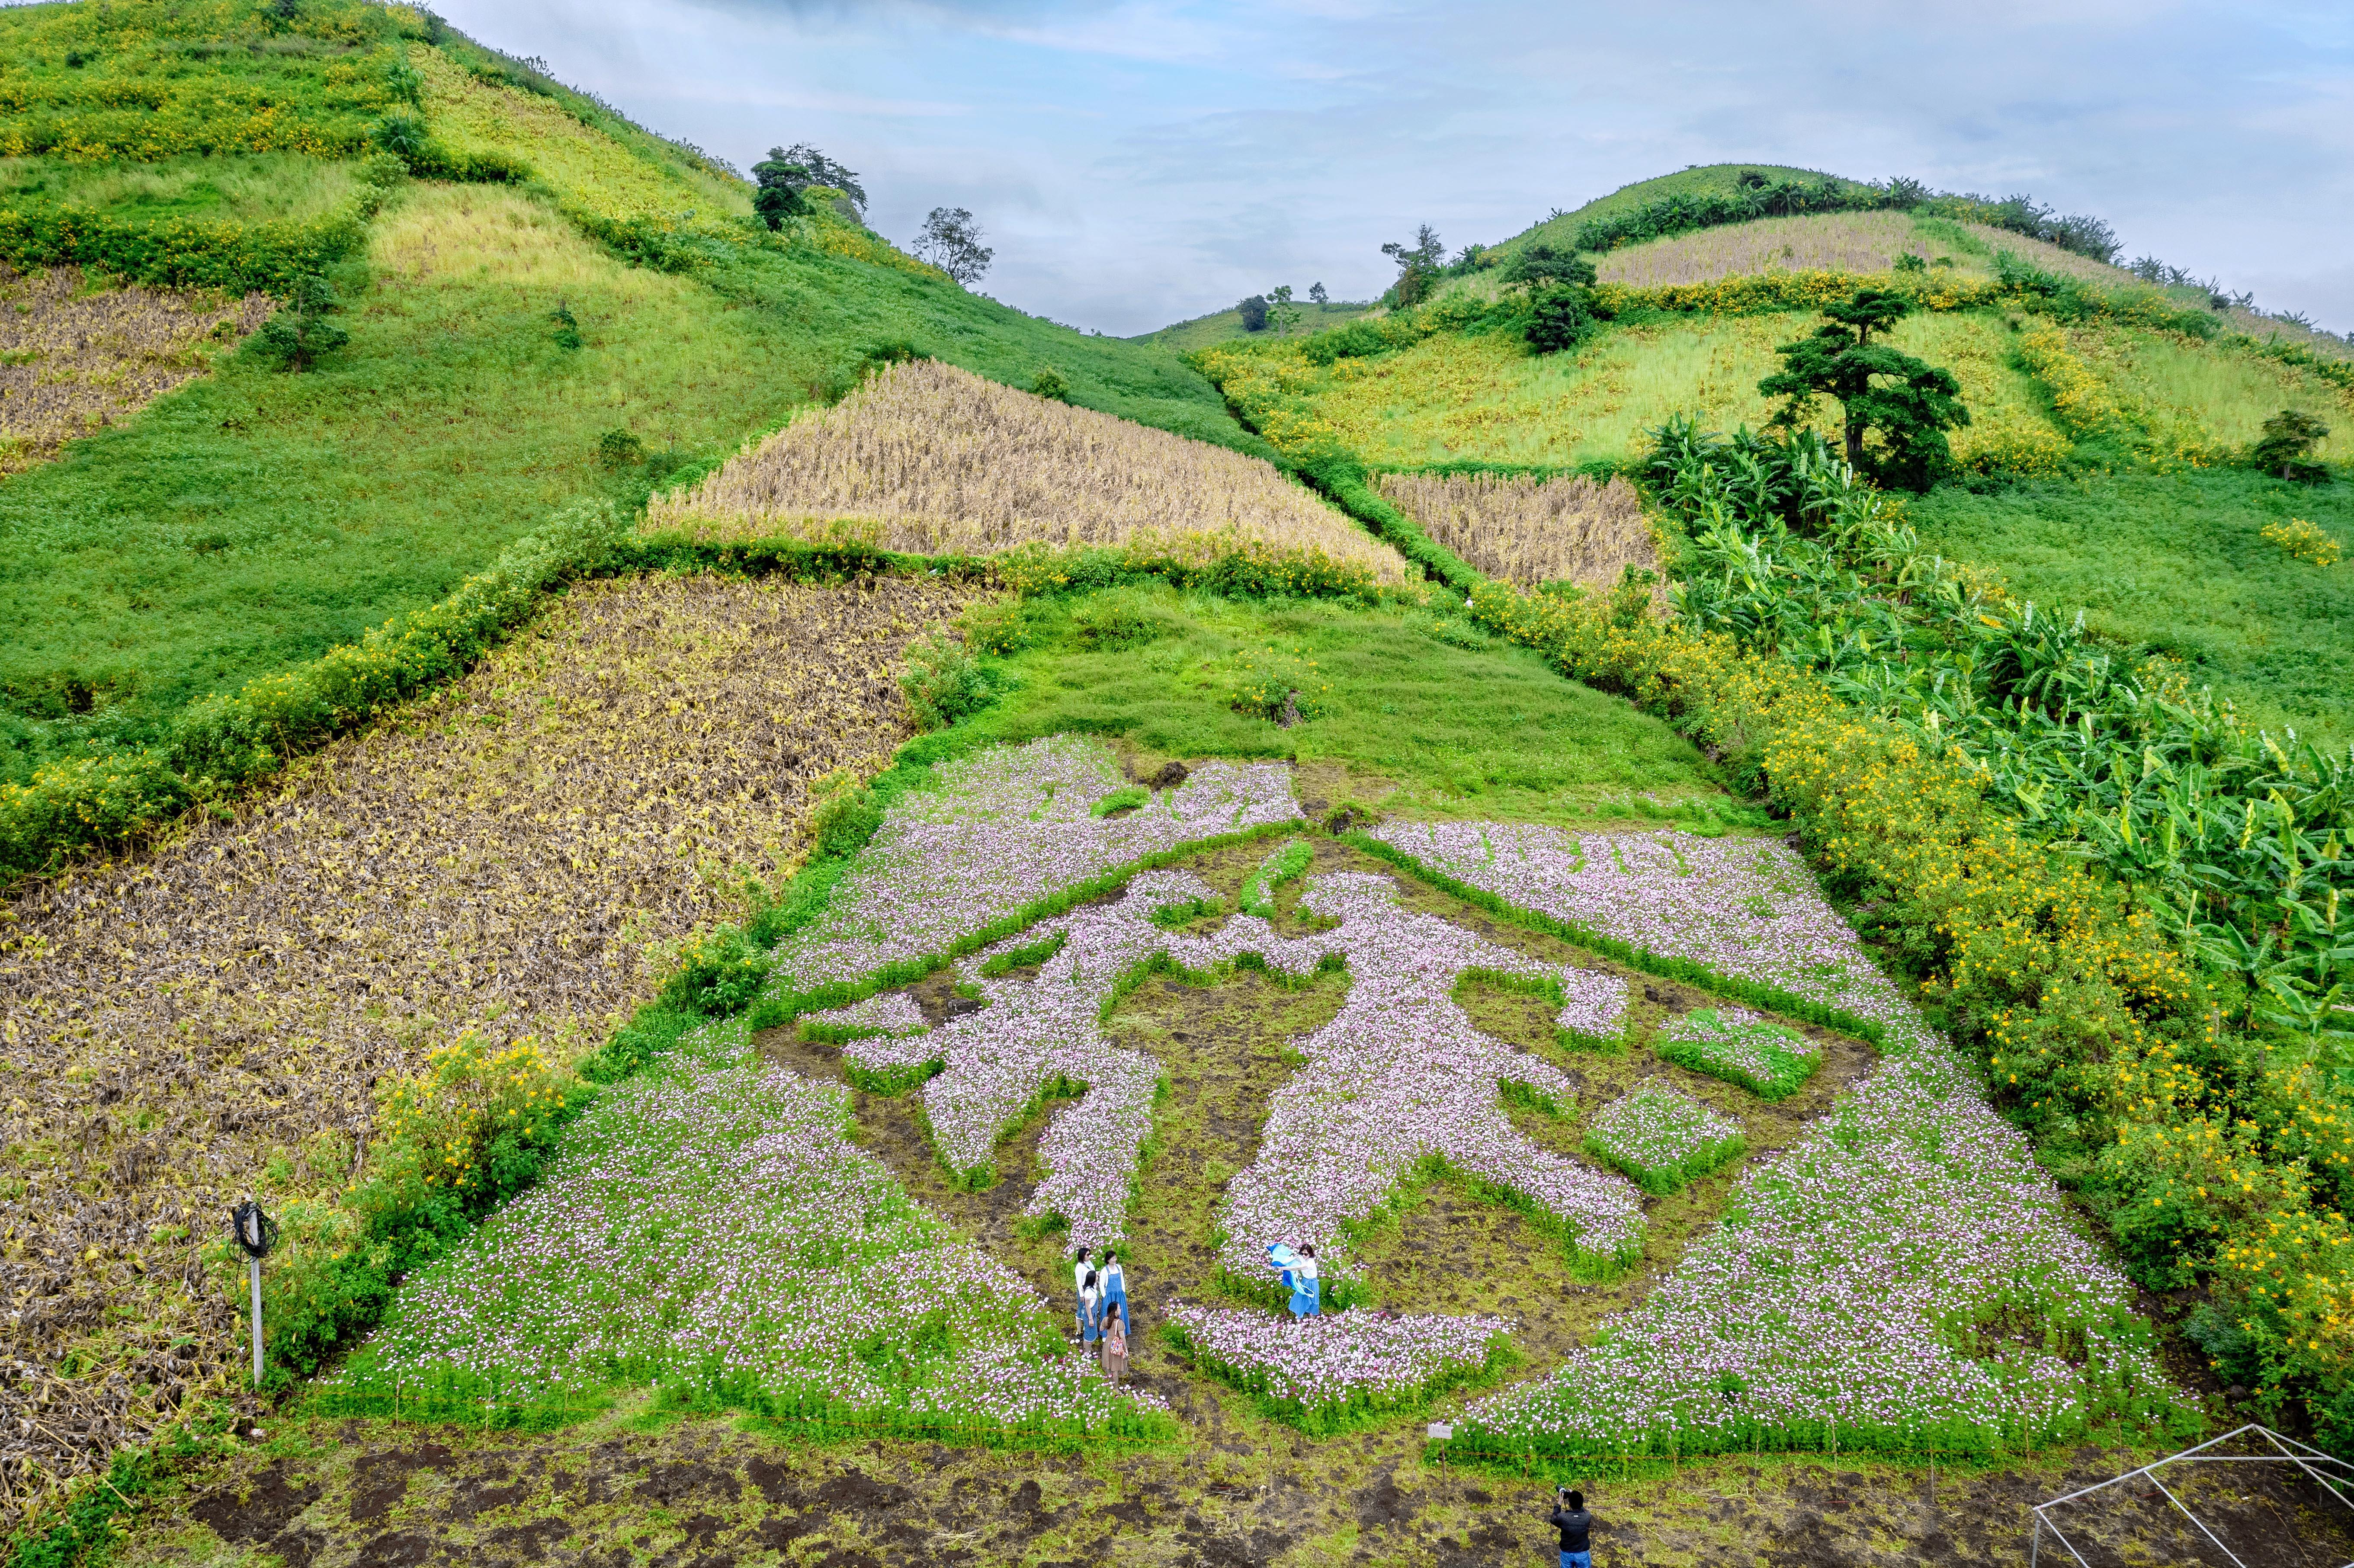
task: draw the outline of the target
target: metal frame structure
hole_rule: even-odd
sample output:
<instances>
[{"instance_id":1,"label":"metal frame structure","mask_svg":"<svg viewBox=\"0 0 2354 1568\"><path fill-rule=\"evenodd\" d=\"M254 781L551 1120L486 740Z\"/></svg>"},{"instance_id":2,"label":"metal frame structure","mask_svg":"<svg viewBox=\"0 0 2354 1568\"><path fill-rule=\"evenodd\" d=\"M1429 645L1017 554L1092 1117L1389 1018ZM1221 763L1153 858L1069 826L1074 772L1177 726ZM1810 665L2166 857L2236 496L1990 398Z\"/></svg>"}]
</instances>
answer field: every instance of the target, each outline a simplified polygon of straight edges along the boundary
<instances>
[{"instance_id":1,"label":"metal frame structure","mask_svg":"<svg viewBox=\"0 0 2354 1568\"><path fill-rule=\"evenodd\" d=\"M2337 1458L2257 1424L2247 1424L2200 1445L2140 1467L2034 1506L2030 1568L2038 1568L2041 1544L2046 1530L2082 1568L2091 1567L2046 1511L2139 1478L2145 1478L2196 1527L2233 1568L2249 1568L2245 1561L2234 1552L2178 1497L2159 1480L2156 1472L2175 1464L2289 1464L2296 1466L2324 1491L2354 1510L2354 1463ZM2253 1435L2274 1448L2272 1453L2210 1455L2206 1451L2246 1435Z\"/></svg>"}]
</instances>

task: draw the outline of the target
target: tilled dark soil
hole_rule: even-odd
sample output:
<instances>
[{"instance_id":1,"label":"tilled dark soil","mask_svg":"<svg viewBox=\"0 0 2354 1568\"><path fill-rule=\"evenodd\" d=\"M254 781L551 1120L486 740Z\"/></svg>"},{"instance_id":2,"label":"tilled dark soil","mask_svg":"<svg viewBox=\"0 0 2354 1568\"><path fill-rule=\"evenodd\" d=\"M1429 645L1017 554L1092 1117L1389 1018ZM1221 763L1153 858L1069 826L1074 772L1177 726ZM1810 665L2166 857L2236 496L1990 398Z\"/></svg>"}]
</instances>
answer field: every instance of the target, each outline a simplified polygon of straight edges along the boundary
<instances>
[{"instance_id":1,"label":"tilled dark soil","mask_svg":"<svg viewBox=\"0 0 2354 1568\"><path fill-rule=\"evenodd\" d=\"M718 1568L724 1564L804 1564L844 1568L909 1564L1168 1564L1174 1568L1392 1564L1444 1567L1551 1562L1544 1484L1425 1465L1417 1433L1391 1431L1311 1444L1230 1411L1215 1441L1129 1456L1006 1454L882 1442L818 1449L717 1419L664 1423L628 1405L557 1436L473 1435L366 1422L280 1423L267 1443L209 1467L194 1488L150 1504L118 1561L129 1564L281 1561L294 1568L451 1563ZM1596 1563L1603 1564L1811 1565L2009 1564L2027 1562L2031 1505L2138 1463L2124 1452L2085 1448L2017 1469L1960 1472L1847 1461L1733 1459L1638 1478L1577 1477L1597 1518ZM2276 1467L2167 1480L2243 1560L2278 1568L2322 1568L2354 1556L2349 1510ZM2144 1488L2068 1510L2064 1526L2087 1562L2101 1565L2224 1563L2157 1492Z\"/></svg>"}]
</instances>

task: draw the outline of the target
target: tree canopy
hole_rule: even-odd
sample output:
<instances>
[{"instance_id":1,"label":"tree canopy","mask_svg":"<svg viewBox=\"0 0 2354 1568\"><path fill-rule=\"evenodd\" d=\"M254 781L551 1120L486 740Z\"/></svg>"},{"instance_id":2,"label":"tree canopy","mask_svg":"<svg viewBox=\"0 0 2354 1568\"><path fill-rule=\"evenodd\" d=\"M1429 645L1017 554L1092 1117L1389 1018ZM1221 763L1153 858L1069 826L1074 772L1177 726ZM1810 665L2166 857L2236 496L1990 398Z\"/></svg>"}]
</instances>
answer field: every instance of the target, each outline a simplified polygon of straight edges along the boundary
<instances>
[{"instance_id":1,"label":"tree canopy","mask_svg":"<svg viewBox=\"0 0 2354 1568\"><path fill-rule=\"evenodd\" d=\"M1832 304L1823 313L1831 319L1808 337L1779 346L1784 368L1758 382L1761 393L1788 399L1771 422L1792 429L1806 421L1818 397L1829 396L1842 406L1847 461L1860 471L1872 471L1884 481L1919 489L1951 460L1944 432L1970 421L1953 375L1872 338L1874 332L1884 333L1909 311L1909 302L1883 290L1862 290L1848 301ZM1864 437L1876 429L1886 448L1877 465L1868 460Z\"/></svg>"}]
</instances>

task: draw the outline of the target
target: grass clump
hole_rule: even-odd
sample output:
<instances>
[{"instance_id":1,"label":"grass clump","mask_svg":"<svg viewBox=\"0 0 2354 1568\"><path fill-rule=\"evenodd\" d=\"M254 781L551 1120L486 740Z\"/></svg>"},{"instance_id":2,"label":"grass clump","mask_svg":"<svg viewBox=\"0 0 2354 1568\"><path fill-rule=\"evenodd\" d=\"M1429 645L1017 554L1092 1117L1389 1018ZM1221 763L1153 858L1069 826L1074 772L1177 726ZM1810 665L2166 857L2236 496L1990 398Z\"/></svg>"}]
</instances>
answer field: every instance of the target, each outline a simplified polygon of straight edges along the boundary
<instances>
[{"instance_id":1,"label":"grass clump","mask_svg":"<svg viewBox=\"0 0 2354 1568\"><path fill-rule=\"evenodd\" d=\"M1741 1126L1663 1080L1650 1078L1596 1113L1585 1132L1587 1150L1618 1169L1646 1192L1661 1197L1674 1192L1739 1158L1748 1147Z\"/></svg>"},{"instance_id":2,"label":"grass clump","mask_svg":"<svg viewBox=\"0 0 2354 1568\"><path fill-rule=\"evenodd\" d=\"M1734 1008L1694 1010L1662 1032L1655 1045L1660 1057L1688 1069L1735 1084L1769 1101L1784 1100L1798 1091L1822 1063L1820 1047L1787 1027Z\"/></svg>"},{"instance_id":3,"label":"grass clump","mask_svg":"<svg viewBox=\"0 0 2354 1568\"><path fill-rule=\"evenodd\" d=\"M1306 841L1294 839L1287 842L1263 861L1243 885L1237 904L1243 913L1271 919L1275 913L1274 895L1280 885L1299 876L1313 860L1313 847Z\"/></svg>"}]
</instances>

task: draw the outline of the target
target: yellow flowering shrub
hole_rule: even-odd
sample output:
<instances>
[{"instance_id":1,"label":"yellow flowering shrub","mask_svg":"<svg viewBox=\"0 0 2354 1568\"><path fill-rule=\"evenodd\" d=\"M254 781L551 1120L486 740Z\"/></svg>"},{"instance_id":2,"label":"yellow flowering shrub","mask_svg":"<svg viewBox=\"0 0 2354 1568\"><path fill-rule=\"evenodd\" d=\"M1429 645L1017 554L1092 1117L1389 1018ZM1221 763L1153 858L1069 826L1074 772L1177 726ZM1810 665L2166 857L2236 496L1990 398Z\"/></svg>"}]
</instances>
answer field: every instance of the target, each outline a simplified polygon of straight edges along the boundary
<instances>
[{"instance_id":1,"label":"yellow flowering shrub","mask_svg":"<svg viewBox=\"0 0 2354 1568\"><path fill-rule=\"evenodd\" d=\"M2260 530L2261 536L2278 546L2292 557L2325 567L2335 564L2341 556L2342 549L2334 538L2309 520L2294 518L2285 522L2267 523Z\"/></svg>"}]
</instances>

